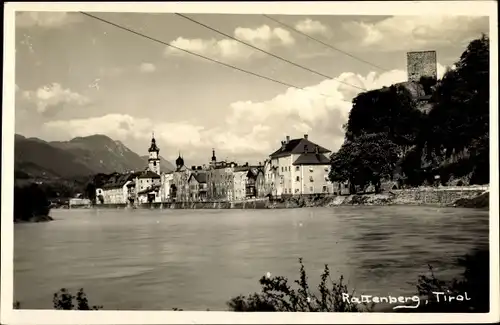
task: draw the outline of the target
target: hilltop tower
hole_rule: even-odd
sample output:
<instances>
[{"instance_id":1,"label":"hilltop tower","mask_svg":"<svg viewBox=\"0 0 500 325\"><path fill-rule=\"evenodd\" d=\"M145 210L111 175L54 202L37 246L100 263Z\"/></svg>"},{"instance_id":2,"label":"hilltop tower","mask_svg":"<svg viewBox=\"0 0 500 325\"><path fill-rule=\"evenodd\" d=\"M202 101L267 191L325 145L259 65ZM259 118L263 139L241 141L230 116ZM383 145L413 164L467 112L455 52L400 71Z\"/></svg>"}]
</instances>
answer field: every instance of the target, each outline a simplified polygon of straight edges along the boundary
<instances>
[{"instance_id":1,"label":"hilltop tower","mask_svg":"<svg viewBox=\"0 0 500 325\"><path fill-rule=\"evenodd\" d=\"M150 148L148 149L149 155L148 161L149 169L150 170L155 173L159 175L160 175L160 161L159 152L160 150L156 144L156 141L154 137L154 133L153 132Z\"/></svg>"},{"instance_id":2,"label":"hilltop tower","mask_svg":"<svg viewBox=\"0 0 500 325\"><path fill-rule=\"evenodd\" d=\"M419 82L421 77L429 77L437 80L437 56L436 51L420 51L416 52L407 52L407 65L408 81L413 82Z\"/></svg>"}]
</instances>

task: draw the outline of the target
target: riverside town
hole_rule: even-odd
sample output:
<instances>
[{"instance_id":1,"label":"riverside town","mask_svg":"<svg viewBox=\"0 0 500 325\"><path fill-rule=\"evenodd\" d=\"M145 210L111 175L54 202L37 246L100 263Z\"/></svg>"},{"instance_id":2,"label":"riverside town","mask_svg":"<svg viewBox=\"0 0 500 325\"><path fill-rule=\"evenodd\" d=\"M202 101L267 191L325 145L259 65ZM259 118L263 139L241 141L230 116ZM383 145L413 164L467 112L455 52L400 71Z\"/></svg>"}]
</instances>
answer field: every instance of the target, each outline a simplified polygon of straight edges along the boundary
<instances>
[{"instance_id":1,"label":"riverside town","mask_svg":"<svg viewBox=\"0 0 500 325\"><path fill-rule=\"evenodd\" d=\"M2 292L12 287L12 309L94 310L135 311L204 311L267 312L301 312L307 320L311 312L359 312L404 313L474 313L492 316L494 275L490 270L490 244L494 243L495 199L496 183L490 183L490 160L490 138L497 136L490 120L490 52L497 41L490 32L492 10L473 16L454 15L454 5L435 16L409 16L236 14L92 11L81 11L15 11L15 29L15 61L4 64L8 69L15 65L15 80L9 84L16 102L3 108L14 118L14 184L7 184L14 194L13 211L13 268L12 286L2 284ZM2 313L2 322L16 324L3 316L19 317L25 313ZM203 323L197 312L190 323ZM181 318L192 313L172 313Z\"/></svg>"}]
</instances>

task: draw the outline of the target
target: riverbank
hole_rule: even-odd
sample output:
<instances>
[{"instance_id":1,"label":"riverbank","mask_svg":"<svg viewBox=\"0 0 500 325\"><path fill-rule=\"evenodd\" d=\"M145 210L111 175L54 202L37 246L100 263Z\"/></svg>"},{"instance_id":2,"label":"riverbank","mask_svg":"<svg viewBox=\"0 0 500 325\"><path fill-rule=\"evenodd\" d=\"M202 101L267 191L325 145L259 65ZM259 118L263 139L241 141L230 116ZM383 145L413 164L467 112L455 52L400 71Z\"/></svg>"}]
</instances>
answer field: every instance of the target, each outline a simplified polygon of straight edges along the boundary
<instances>
[{"instance_id":1,"label":"riverbank","mask_svg":"<svg viewBox=\"0 0 500 325\"><path fill-rule=\"evenodd\" d=\"M48 215L40 215L38 216L34 216L28 219L26 219L14 218L14 223L32 223L47 222L55 220L50 216Z\"/></svg>"},{"instance_id":2,"label":"riverbank","mask_svg":"<svg viewBox=\"0 0 500 325\"><path fill-rule=\"evenodd\" d=\"M471 208L484 209L488 209L489 207L489 192L487 192L473 198L463 198L456 201L453 205L455 207Z\"/></svg>"},{"instance_id":3,"label":"riverbank","mask_svg":"<svg viewBox=\"0 0 500 325\"><path fill-rule=\"evenodd\" d=\"M488 208L489 204L488 186L480 187L447 187L439 188L425 187L408 189L394 190L378 194L332 195L291 195L272 200L265 198L253 199L236 202L180 202L146 203L132 207L126 204L103 204L95 205L96 208L104 208L119 209L128 208L151 209L283 209L313 207L355 206L359 205L372 206L403 205L420 205L449 206L469 208ZM89 208L84 206L80 207L74 206L70 208Z\"/></svg>"}]
</instances>

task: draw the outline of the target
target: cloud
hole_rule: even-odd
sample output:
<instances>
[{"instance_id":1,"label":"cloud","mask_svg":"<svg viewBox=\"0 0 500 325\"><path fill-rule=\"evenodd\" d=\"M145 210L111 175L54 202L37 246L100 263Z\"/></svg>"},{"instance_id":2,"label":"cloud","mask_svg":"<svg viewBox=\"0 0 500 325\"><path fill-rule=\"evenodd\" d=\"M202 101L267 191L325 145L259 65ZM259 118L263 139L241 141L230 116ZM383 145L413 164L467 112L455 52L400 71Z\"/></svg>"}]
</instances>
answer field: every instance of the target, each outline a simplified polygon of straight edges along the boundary
<instances>
[{"instance_id":1,"label":"cloud","mask_svg":"<svg viewBox=\"0 0 500 325\"><path fill-rule=\"evenodd\" d=\"M53 83L43 87L41 87L34 91L22 91L22 98L28 102L35 105L37 112L41 114L45 113L50 110L56 110L61 108L66 105L82 106L87 104L91 101L86 97L76 92L74 92L69 89L65 89L58 83Z\"/></svg>"},{"instance_id":2,"label":"cloud","mask_svg":"<svg viewBox=\"0 0 500 325\"><path fill-rule=\"evenodd\" d=\"M16 14L16 26L22 28L36 27L53 28L58 28L69 24L81 22L84 18L82 16L76 13L60 12L21 12Z\"/></svg>"},{"instance_id":3,"label":"cloud","mask_svg":"<svg viewBox=\"0 0 500 325\"><path fill-rule=\"evenodd\" d=\"M159 122L149 118L139 118L124 114L108 114L103 116L81 119L49 121L44 123L43 128L47 134L55 134L60 138L87 136L95 134L105 134L114 139L128 143L132 141L148 144L153 130L158 143L164 152L175 153L182 151L184 156L194 159L205 159L212 147L216 148L219 153L230 155L245 153L249 154L259 153L256 157L262 158L262 152L270 151L270 147L266 141L264 132L269 128L262 125L256 125L251 128L251 132L244 134L236 134L223 128L206 129L205 127L182 121L174 122Z\"/></svg>"},{"instance_id":4,"label":"cloud","mask_svg":"<svg viewBox=\"0 0 500 325\"><path fill-rule=\"evenodd\" d=\"M265 101L238 101L229 105L226 115L219 126L207 128L199 124L183 121L171 121L167 123L150 118L140 118L122 114L110 114L98 117L65 121L53 121L45 123L45 129L53 134L63 134L71 137L91 135L97 133L103 133L113 138L127 143L139 141L147 145L150 135L153 129L162 151L176 154L180 149L184 156L190 160L206 161L211 149L215 147L219 158L232 157L240 162L249 161L261 161L280 146L280 142L287 135L296 138L308 133L310 140L334 151L338 150L344 140L344 131L341 126L346 123L352 106L352 99L363 90L332 80L326 80L314 85L303 89L290 88L275 97ZM346 72L339 75L338 80L369 90L379 88L407 80L407 73L403 70L394 70L380 74L372 72L366 75ZM442 66L439 71L445 71Z\"/></svg>"},{"instance_id":5,"label":"cloud","mask_svg":"<svg viewBox=\"0 0 500 325\"><path fill-rule=\"evenodd\" d=\"M262 53L243 44L231 39L216 40L215 38L209 39L190 39L180 37L169 43L173 46L199 54L208 56L212 58L216 58L234 60L244 60L254 56L261 56ZM265 50L278 46L289 46L294 44L295 40L287 30L280 28L270 28L267 24L255 29L245 28L239 27L234 30L234 37ZM165 51L165 55L181 55L186 53L174 48L167 47Z\"/></svg>"},{"instance_id":6,"label":"cloud","mask_svg":"<svg viewBox=\"0 0 500 325\"><path fill-rule=\"evenodd\" d=\"M426 15L424 16L394 16L373 23L369 23L356 21L345 22L342 26L344 31L353 36L349 43L351 48L355 48L368 49L382 51L395 51L402 50L406 51L422 49L429 49L440 46L461 46L465 45L472 39L480 36L481 32L488 31L489 27L488 17L470 16L451 16Z\"/></svg>"},{"instance_id":7,"label":"cloud","mask_svg":"<svg viewBox=\"0 0 500 325\"><path fill-rule=\"evenodd\" d=\"M300 31L306 34L318 34L327 35L329 31L328 27L324 25L321 22L313 20L309 19L302 20L296 23L295 28Z\"/></svg>"},{"instance_id":8,"label":"cloud","mask_svg":"<svg viewBox=\"0 0 500 325\"><path fill-rule=\"evenodd\" d=\"M141 72L146 73L150 73L156 71L156 66L154 64L150 63L142 63L139 68Z\"/></svg>"}]
</instances>

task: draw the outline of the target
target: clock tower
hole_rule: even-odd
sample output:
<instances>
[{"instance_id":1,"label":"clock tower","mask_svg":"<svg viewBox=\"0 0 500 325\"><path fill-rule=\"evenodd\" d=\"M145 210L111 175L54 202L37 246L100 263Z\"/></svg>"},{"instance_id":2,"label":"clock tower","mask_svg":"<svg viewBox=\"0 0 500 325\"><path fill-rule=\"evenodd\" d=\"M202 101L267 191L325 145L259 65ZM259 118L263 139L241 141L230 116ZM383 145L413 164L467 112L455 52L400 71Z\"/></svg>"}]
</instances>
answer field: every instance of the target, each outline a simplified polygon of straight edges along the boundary
<instances>
[{"instance_id":1,"label":"clock tower","mask_svg":"<svg viewBox=\"0 0 500 325\"><path fill-rule=\"evenodd\" d=\"M148 162L149 170L159 175L160 175L160 160L159 153L160 149L157 147L155 138L154 137L154 132L153 134L150 147L148 150L149 154Z\"/></svg>"}]
</instances>

